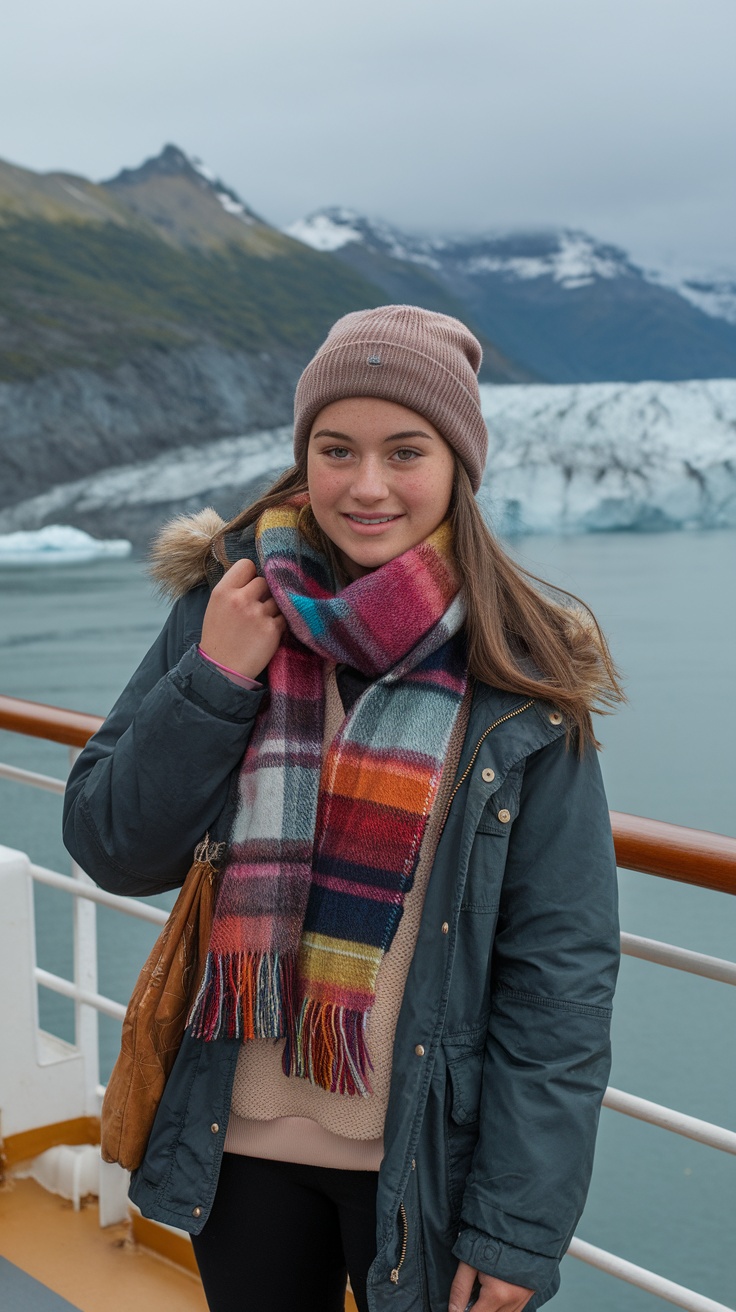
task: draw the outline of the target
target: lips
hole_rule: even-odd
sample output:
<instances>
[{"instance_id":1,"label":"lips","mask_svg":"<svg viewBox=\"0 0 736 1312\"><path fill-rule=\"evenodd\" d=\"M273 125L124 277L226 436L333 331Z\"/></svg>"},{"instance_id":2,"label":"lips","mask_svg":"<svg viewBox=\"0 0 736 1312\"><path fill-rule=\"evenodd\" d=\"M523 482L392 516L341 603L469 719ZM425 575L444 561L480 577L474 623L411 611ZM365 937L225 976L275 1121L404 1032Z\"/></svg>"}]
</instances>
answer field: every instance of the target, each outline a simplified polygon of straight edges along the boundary
<instances>
[{"instance_id":1,"label":"lips","mask_svg":"<svg viewBox=\"0 0 736 1312\"><path fill-rule=\"evenodd\" d=\"M361 536L379 536L404 517L403 514L387 516L372 516L364 515L358 516L348 512L342 512L341 516L345 522L350 527L351 533Z\"/></svg>"},{"instance_id":2,"label":"lips","mask_svg":"<svg viewBox=\"0 0 736 1312\"><path fill-rule=\"evenodd\" d=\"M347 516L351 521L366 525L381 524L391 522L400 517L399 515L377 516L363 516L347 513Z\"/></svg>"}]
</instances>

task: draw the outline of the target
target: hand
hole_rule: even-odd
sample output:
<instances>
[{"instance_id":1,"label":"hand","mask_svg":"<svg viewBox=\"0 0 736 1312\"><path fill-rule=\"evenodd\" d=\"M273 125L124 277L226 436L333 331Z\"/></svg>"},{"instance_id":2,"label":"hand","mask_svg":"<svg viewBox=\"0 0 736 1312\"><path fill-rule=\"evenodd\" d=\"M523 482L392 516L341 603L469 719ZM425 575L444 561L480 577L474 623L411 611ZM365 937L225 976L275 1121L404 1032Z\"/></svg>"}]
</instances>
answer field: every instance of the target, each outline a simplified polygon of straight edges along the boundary
<instances>
[{"instance_id":1,"label":"hand","mask_svg":"<svg viewBox=\"0 0 736 1312\"><path fill-rule=\"evenodd\" d=\"M205 614L200 645L210 657L246 677L254 679L264 670L277 650L286 628L286 623L271 595L265 579L257 576L255 564L247 558L233 564L212 591Z\"/></svg>"},{"instance_id":2,"label":"hand","mask_svg":"<svg viewBox=\"0 0 736 1312\"><path fill-rule=\"evenodd\" d=\"M471 1297L476 1278L480 1282L481 1290L477 1300L473 1305L473 1312L520 1312L536 1291L508 1283L475 1269L461 1261L458 1267L451 1289L448 1307L448 1312L464 1312Z\"/></svg>"}]
</instances>

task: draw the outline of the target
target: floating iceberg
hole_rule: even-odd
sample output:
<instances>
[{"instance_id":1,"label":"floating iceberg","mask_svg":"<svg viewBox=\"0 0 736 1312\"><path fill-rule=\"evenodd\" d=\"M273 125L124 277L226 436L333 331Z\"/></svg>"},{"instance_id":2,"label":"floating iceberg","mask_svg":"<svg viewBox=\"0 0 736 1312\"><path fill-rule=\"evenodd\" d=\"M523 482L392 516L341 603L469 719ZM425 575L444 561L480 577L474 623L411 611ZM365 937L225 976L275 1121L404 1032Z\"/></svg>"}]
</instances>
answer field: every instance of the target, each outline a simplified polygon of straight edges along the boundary
<instances>
[{"instance_id":1,"label":"floating iceberg","mask_svg":"<svg viewBox=\"0 0 736 1312\"><path fill-rule=\"evenodd\" d=\"M100 558L125 557L131 553L132 544L125 539L103 540L96 539L80 529L62 525L50 525L35 531L21 531L0 535L0 564L29 565L65 564L87 562Z\"/></svg>"}]
</instances>

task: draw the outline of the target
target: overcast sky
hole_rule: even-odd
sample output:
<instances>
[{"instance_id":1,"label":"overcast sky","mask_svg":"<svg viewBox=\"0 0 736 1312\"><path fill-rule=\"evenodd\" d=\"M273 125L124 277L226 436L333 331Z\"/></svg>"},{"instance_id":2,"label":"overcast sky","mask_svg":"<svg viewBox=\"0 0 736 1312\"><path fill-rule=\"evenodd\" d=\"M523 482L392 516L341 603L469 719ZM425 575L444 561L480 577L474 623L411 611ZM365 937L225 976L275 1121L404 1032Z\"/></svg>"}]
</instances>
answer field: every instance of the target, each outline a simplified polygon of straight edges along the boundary
<instances>
[{"instance_id":1,"label":"overcast sky","mask_svg":"<svg viewBox=\"0 0 736 1312\"><path fill-rule=\"evenodd\" d=\"M0 157L37 170L65 169L100 180L157 152L168 140L199 156L268 220L281 226L326 204L343 204L421 232L477 231L510 226L568 225L622 245L641 261L736 269L736 0L269 0L127 0L114 6L90 0L27 0L4 20L0 57Z\"/></svg>"}]
</instances>

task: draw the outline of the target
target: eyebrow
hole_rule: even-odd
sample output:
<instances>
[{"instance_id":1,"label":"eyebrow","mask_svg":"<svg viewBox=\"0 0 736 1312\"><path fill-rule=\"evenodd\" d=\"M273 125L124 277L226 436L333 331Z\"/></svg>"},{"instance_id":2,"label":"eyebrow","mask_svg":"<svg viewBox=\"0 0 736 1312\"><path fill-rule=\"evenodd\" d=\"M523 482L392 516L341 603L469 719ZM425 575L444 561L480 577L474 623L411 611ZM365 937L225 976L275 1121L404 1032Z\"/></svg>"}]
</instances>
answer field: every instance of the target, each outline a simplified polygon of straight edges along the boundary
<instances>
[{"instance_id":1,"label":"eyebrow","mask_svg":"<svg viewBox=\"0 0 736 1312\"><path fill-rule=\"evenodd\" d=\"M384 442L420 437L430 441L434 440L432 435L421 430L406 430L386 436ZM339 440L351 441L355 439L348 435L335 430L322 429L312 435L313 440L319 437L326 437Z\"/></svg>"}]
</instances>

